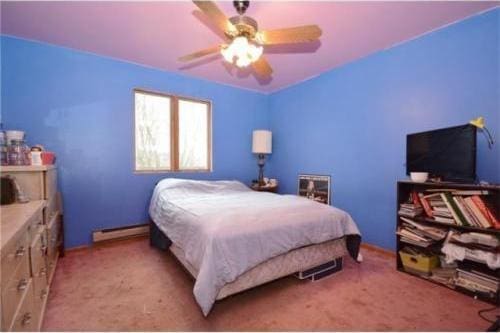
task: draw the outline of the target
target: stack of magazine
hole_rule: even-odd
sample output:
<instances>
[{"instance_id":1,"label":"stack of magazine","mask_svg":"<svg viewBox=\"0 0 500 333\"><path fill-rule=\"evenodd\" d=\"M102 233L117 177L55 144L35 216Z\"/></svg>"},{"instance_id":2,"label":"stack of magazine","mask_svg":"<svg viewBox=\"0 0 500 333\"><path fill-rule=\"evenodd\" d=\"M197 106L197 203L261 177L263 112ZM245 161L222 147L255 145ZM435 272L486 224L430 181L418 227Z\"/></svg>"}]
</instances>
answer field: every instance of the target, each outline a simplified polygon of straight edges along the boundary
<instances>
[{"instance_id":1,"label":"stack of magazine","mask_svg":"<svg viewBox=\"0 0 500 333\"><path fill-rule=\"evenodd\" d=\"M402 222L400 226L397 231L397 233L400 237L400 241L411 244L423 247L427 247L445 238L447 234L447 230L442 228L428 226L417 222L411 219L402 216L401 218Z\"/></svg>"},{"instance_id":2,"label":"stack of magazine","mask_svg":"<svg viewBox=\"0 0 500 333\"><path fill-rule=\"evenodd\" d=\"M457 277L455 283L456 285L471 291L476 292L480 292L490 294L495 294L498 292L500 284L500 279L499 277L484 273L473 269L470 270L459 268L457 270Z\"/></svg>"},{"instance_id":3,"label":"stack of magazine","mask_svg":"<svg viewBox=\"0 0 500 333\"><path fill-rule=\"evenodd\" d=\"M408 217L413 218L422 214L423 210L423 209L418 200L413 200L411 195L409 202L401 204L398 213L400 216L404 216Z\"/></svg>"},{"instance_id":4,"label":"stack of magazine","mask_svg":"<svg viewBox=\"0 0 500 333\"><path fill-rule=\"evenodd\" d=\"M436 282L446 285L450 287L454 287L455 285L455 280L457 271L456 268L456 264L455 267L440 267L432 269L431 274L432 275L428 278Z\"/></svg>"}]
</instances>

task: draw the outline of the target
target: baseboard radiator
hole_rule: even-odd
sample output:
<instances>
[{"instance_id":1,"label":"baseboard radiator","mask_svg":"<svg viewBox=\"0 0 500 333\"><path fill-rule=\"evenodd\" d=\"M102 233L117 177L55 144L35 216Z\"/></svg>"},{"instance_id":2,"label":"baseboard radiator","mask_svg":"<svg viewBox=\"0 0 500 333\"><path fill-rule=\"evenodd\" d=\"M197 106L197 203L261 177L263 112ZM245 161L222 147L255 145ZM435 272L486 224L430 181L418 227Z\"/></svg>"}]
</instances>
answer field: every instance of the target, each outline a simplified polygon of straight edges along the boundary
<instances>
[{"instance_id":1,"label":"baseboard radiator","mask_svg":"<svg viewBox=\"0 0 500 333\"><path fill-rule=\"evenodd\" d=\"M106 241L122 239L141 236L145 236L149 234L149 224L137 224L139 225L134 225L115 228L105 229L92 232L93 239L93 243L98 243Z\"/></svg>"}]
</instances>

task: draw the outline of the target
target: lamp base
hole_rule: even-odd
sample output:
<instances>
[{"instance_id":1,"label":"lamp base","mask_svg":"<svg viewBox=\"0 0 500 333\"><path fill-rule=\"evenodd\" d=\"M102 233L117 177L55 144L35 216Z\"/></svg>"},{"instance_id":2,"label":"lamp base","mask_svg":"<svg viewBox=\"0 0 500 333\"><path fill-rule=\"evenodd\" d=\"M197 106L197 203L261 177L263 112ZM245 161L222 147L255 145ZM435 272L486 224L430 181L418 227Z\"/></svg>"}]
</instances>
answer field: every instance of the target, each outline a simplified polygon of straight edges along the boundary
<instances>
[{"instance_id":1,"label":"lamp base","mask_svg":"<svg viewBox=\"0 0 500 333\"><path fill-rule=\"evenodd\" d=\"M265 163L265 155L263 154L258 154L258 161L259 171L258 182L260 186L265 185L264 180L264 175L263 170Z\"/></svg>"}]
</instances>

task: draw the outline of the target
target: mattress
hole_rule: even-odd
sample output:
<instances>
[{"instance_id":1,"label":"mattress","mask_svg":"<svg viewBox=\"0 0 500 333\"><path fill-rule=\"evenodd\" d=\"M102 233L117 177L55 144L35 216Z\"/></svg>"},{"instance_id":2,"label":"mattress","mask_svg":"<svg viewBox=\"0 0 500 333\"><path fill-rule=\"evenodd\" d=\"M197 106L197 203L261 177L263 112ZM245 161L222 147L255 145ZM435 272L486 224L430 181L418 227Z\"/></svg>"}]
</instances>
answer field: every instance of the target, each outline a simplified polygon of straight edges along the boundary
<instances>
[{"instance_id":1,"label":"mattress","mask_svg":"<svg viewBox=\"0 0 500 333\"><path fill-rule=\"evenodd\" d=\"M291 274L309 269L343 256L347 253L345 242L345 238L342 238L318 244L312 245L293 250L285 254L280 255L270 259L258 265L241 275L234 281L225 285L219 292L216 299L220 300L231 295L235 294ZM181 248L173 244L169 249L195 279L198 274L198 270L188 263Z\"/></svg>"},{"instance_id":2,"label":"mattress","mask_svg":"<svg viewBox=\"0 0 500 333\"><path fill-rule=\"evenodd\" d=\"M224 287L255 267L271 259L303 247L346 237L348 250L352 248L350 240L354 236L359 237L359 230L349 214L337 208L292 195L281 195L253 191L238 181L195 181L169 178L159 182L154 190L149 211L151 219L176 247L182 249L184 261L197 271L197 277L193 292L197 301L206 316Z\"/></svg>"}]
</instances>

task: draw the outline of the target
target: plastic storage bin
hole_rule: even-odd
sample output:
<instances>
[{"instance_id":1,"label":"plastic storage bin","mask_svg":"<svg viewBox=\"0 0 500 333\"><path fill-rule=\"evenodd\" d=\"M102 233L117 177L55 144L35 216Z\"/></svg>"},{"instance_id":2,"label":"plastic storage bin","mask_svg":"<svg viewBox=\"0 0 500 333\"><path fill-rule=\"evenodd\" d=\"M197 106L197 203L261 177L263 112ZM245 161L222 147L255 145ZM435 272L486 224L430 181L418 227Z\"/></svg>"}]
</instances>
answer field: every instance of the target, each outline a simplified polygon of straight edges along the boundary
<instances>
[{"instance_id":1,"label":"plastic storage bin","mask_svg":"<svg viewBox=\"0 0 500 333\"><path fill-rule=\"evenodd\" d=\"M421 275L430 275L432 269L439 266L439 257L435 255L428 255L423 253L415 254L411 254L404 251L404 249L398 252L399 254L405 271Z\"/></svg>"}]
</instances>

